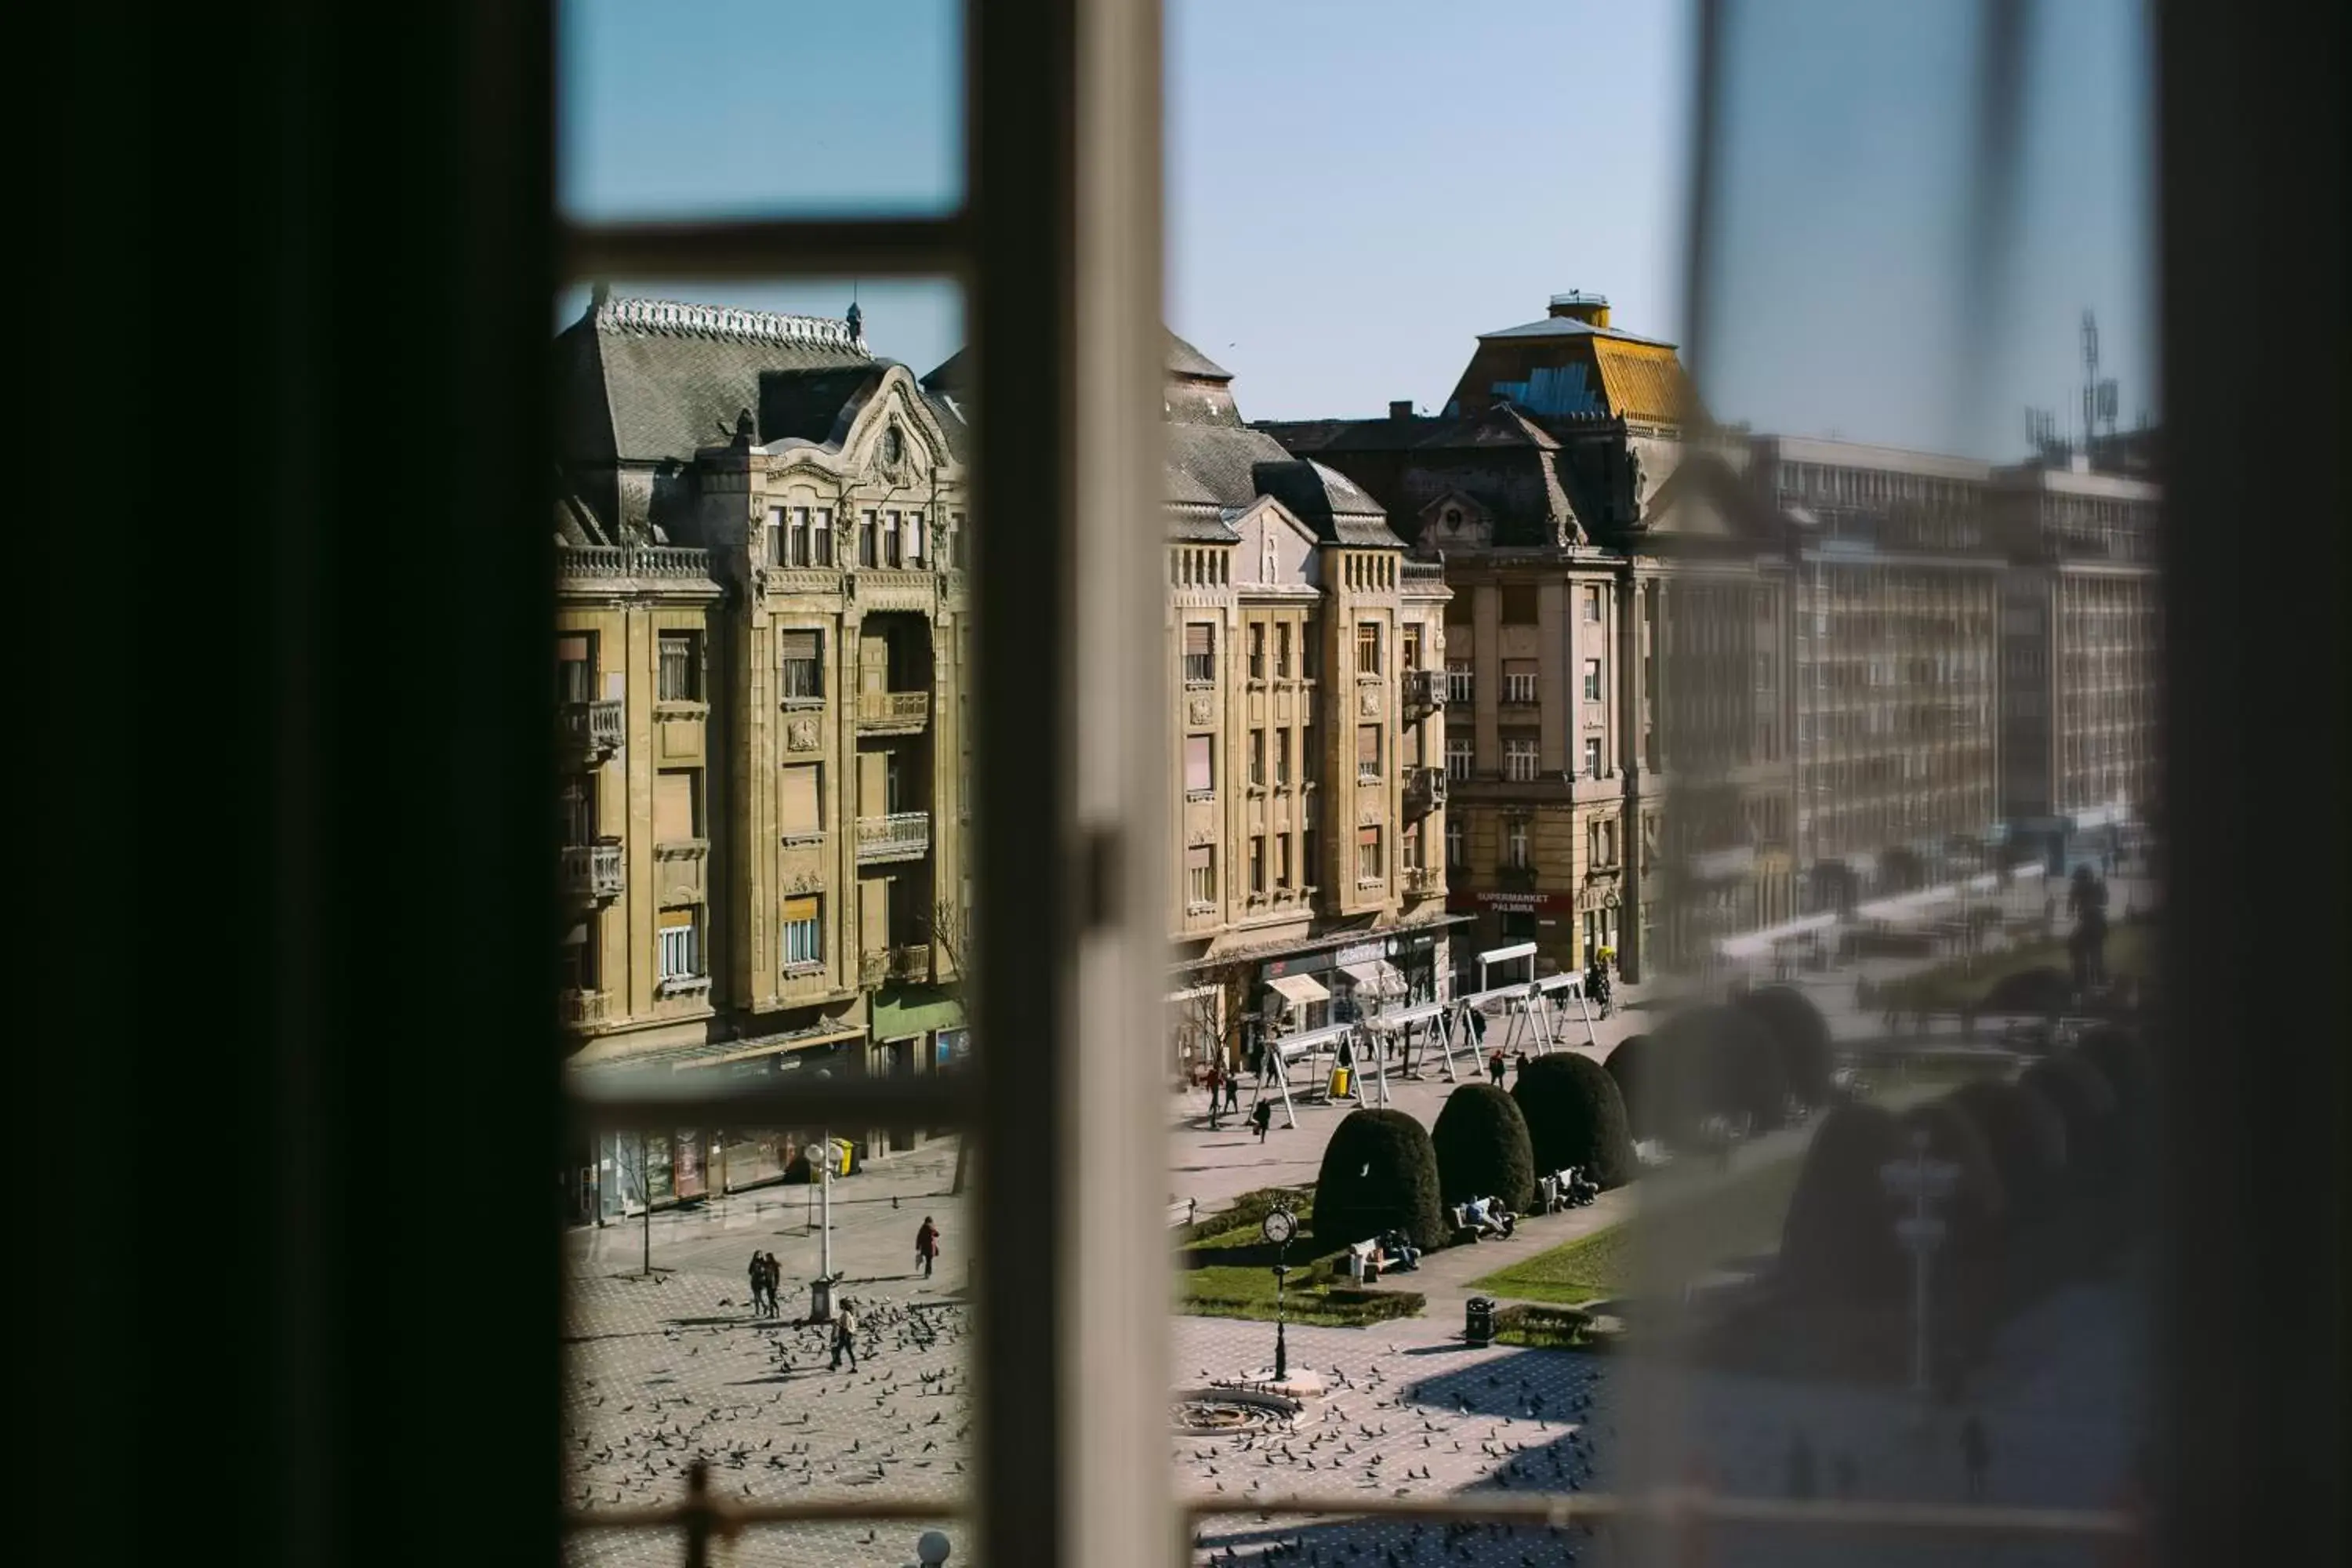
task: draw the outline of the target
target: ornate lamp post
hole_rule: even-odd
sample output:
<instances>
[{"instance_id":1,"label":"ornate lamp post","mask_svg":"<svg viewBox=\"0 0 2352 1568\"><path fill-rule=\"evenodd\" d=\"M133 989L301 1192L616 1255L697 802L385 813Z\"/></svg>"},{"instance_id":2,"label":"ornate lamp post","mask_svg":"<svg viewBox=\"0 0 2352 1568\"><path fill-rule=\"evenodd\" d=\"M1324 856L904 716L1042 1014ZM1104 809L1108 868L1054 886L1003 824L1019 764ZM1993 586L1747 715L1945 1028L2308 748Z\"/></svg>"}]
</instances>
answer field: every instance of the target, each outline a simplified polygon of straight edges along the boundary
<instances>
[{"instance_id":1,"label":"ornate lamp post","mask_svg":"<svg viewBox=\"0 0 2352 1568\"><path fill-rule=\"evenodd\" d=\"M1954 1163L1928 1159L1929 1134L1923 1129L1911 1133L1912 1158L1882 1165L1881 1179L1891 1197L1911 1200L1914 1211L1895 1224L1897 1237L1913 1257L1915 1337L1913 1362L1913 1387L1925 1399L1930 1390L1930 1353L1928 1277L1930 1257L1947 1235L1947 1223L1931 1213L1930 1205L1949 1196L1960 1170Z\"/></svg>"},{"instance_id":2,"label":"ornate lamp post","mask_svg":"<svg viewBox=\"0 0 2352 1568\"><path fill-rule=\"evenodd\" d=\"M1262 1221L1262 1235L1277 1247L1277 1260L1273 1268L1277 1287L1277 1332L1275 1364L1275 1381L1278 1384L1287 1382L1286 1347L1284 1290L1286 1275L1286 1247L1297 1233L1297 1218L1286 1201L1279 1201Z\"/></svg>"}]
</instances>

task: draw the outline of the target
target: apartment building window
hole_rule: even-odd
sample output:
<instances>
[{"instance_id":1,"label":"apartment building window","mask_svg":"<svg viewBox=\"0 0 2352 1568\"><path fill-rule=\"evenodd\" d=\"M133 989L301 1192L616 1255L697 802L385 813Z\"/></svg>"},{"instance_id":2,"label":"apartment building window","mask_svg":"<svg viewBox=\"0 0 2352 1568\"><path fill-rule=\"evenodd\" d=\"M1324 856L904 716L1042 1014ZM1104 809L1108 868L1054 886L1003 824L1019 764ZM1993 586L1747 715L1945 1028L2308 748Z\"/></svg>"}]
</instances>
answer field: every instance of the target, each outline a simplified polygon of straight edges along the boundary
<instances>
[{"instance_id":1,"label":"apartment building window","mask_svg":"<svg viewBox=\"0 0 2352 1568\"><path fill-rule=\"evenodd\" d=\"M882 557L881 564L887 568L898 568L903 566L902 513L895 509L884 513L880 536Z\"/></svg>"},{"instance_id":2,"label":"apartment building window","mask_svg":"<svg viewBox=\"0 0 2352 1568\"><path fill-rule=\"evenodd\" d=\"M920 569L925 563L925 513L919 510L907 514L903 532L904 563L909 569Z\"/></svg>"},{"instance_id":3,"label":"apartment building window","mask_svg":"<svg viewBox=\"0 0 2352 1568\"><path fill-rule=\"evenodd\" d=\"M1768 690L1771 685L1771 661L1769 654L1758 653L1754 657L1755 671L1755 686L1758 690Z\"/></svg>"},{"instance_id":4,"label":"apartment building window","mask_svg":"<svg viewBox=\"0 0 2352 1568\"><path fill-rule=\"evenodd\" d=\"M1276 787L1287 787L1292 781L1291 768L1292 733L1287 730L1277 730L1273 733L1274 781Z\"/></svg>"},{"instance_id":5,"label":"apartment building window","mask_svg":"<svg viewBox=\"0 0 2352 1568\"><path fill-rule=\"evenodd\" d=\"M1322 771L1322 757L1315 738L1315 731L1309 727L1302 727L1299 732L1299 769L1302 786L1314 786L1319 783Z\"/></svg>"},{"instance_id":6,"label":"apartment building window","mask_svg":"<svg viewBox=\"0 0 2352 1568\"><path fill-rule=\"evenodd\" d=\"M703 976L702 910L698 906L662 910L657 916L658 979L666 984Z\"/></svg>"},{"instance_id":7,"label":"apartment building window","mask_svg":"<svg viewBox=\"0 0 2352 1568\"><path fill-rule=\"evenodd\" d=\"M1456 706L1466 705L1472 701L1474 689L1474 667L1468 660L1449 660L1446 669L1447 692L1449 704Z\"/></svg>"},{"instance_id":8,"label":"apartment building window","mask_svg":"<svg viewBox=\"0 0 2352 1568\"><path fill-rule=\"evenodd\" d=\"M1251 680L1262 680L1265 678L1265 626L1261 622L1253 622L1248 626L1247 676Z\"/></svg>"},{"instance_id":9,"label":"apartment building window","mask_svg":"<svg viewBox=\"0 0 2352 1568\"><path fill-rule=\"evenodd\" d=\"M1601 820L1591 823L1588 831L1588 858L1591 865L1597 868L1608 868L1615 863L1615 826L1613 821Z\"/></svg>"},{"instance_id":10,"label":"apartment building window","mask_svg":"<svg viewBox=\"0 0 2352 1568\"><path fill-rule=\"evenodd\" d=\"M869 569L877 566L880 561L878 538L879 525L877 510L866 509L859 513L857 565Z\"/></svg>"},{"instance_id":11,"label":"apartment building window","mask_svg":"<svg viewBox=\"0 0 2352 1568\"><path fill-rule=\"evenodd\" d=\"M1582 661L1582 697L1585 701L1600 701L1602 696L1601 679L1601 661L1598 658L1588 658Z\"/></svg>"},{"instance_id":12,"label":"apartment building window","mask_svg":"<svg viewBox=\"0 0 2352 1568\"><path fill-rule=\"evenodd\" d=\"M1504 739L1505 776L1508 781L1521 783L1533 782L1538 774L1538 740L1533 736L1510 736Z\"/></svg>"},{"instance_id":13,"label":"apartment building window","mask_svg":"<svg viewBox=\"0 0 2352 1568\"><path fill-rule=\"evenodd\" d=\"M787 508L772 507L768 510L765 532L765 561L770 567L781 567L789 564L789 553L786 537Z\"/></svg>"},{"instance_id":14,"label":"apartment building window","mask_svg":"<svg viewBox=\"0 0 2352 1568\"><path fill-rule=\"evenodd\" d=\"M1419 668L1421 665L1423 640L1422 627L1417 625L1407 625L1401 629L1400 653L1401 669L1408 671Z\"/></svg>"},{"instance_id":15,"label":"apartment building window","mask_svg":"<svg viewBox=\"0 0 2352 1568\"><path fill-rule=\"evenodd\" d=\"M1588 776L1596 779L1603 777L1602 754L1602 740L1595 736L1586 738L1583 743L1585 771Z\"/></svg>"},{"instance_id":16,"label":"apartment building window","mask_svg":"<svg viewBox=\"0 0 2352 1568\"><path fill-rule=\"evenodd\" d=\"M595 684L593 634L577 634L559 637L557 647L557 680L558 700L564 702L586 702L595 699Z\"/></svg>"},{"instance_id":17,"label":"apartment building window","mask_svg":"<svg viewBox=\"0 0 2352 1568\"><path fill-rule=\"evenodd\" d=\"M1186 623L1184 629L1183 678L1188 684L1204 685L1213 682L1214 628L1210 623Z\"/></svg>"},{"instance_id":18,"label":"apartment building window","mask_svg":"<svg viewBox=\"0 0 2352 1568\"><path fill-rule=\"evenodd\" d=\"M1248 763L1248 782L1252 786L1264 787L1266 782L1265 768L1266 731L1262 729L1253 729L1250 733Z\"/></svg>"},{"instance_id":19,"label":"apartment building window","mask_svg":"<svg viewBox=\"0 0 2352 1568\"><path fill-rule=\"evenodd\" d=\"M786 973L821 968L824 956L821 896L791 898L784 901L781 918L782 961Z\"/></svg>"},{"instance_id":20,"label":"apartment building window","mask_svg":"<svg viewBox=\"0 0 2352 1568\"><path fill-rule=\"evenodd\" d=\"M655 776L654 828L656 844L691 842L703 839L703 778L699 768L659 771Z\"/></svg>"},{"instance_id":21,"label":"apartment building window","mask_svg":"<svg viewBox=\"0 0 2352 1568\"><path fill-rule=\"evenodd\" d=\"M779 634L780 670L780 696L786 705L817 705L823 701L822 636L821 632L788 630Z\"/></svg>"},{"instance_id":22,"label":"apartment building window","mask_svg":"<svg viewBox=\"0 0 2352 1568\"><path fill-rule=\"evenodd\" d=\"M1292 674L1291 646L1292 628L1287 622L1276 626L1275 678L1280 679L1288 679Z\"/></svg>"},{"instance_id":23,"label":"apartment building window","mask_svg":"<svg viewBox=\"0 0 2352 1568\"><path fill-rule=\"evenodd\" d=\"M821 764L811 763L784 766L780 774L778 810L780 833L787 839L818 837L824 829L821 790Z\"/></svg>"},{"instance_id":24,"label":"apartment building window","mask_svg":"<svg viewBox=\"0 0 2352 1568\"><path fill-rule=\"evenodd\" d=\"M1445 744L1445 763L1449 779L1457 782L1467 781L1473 773L1475 753L1473 741L1467 737L1448 735Z\"/></svg>"},{"instance_id":25,"label":"apartment building window","mask_svg":"<svg viewBox=\"0 0 2352 1568\"><path fill-rule=\"evenodd\" d=\"M1262 837L1254 837L1249 843L1249 892L1262 895L1266 891L1265 872L1265 839Z\"/></svg>"},{"instance_id":26,"label":"apartment building window","mask_svg":"<svg viewBox=\"0 0 2352 1568\"><path fill-rule=\"evenodd\" d=\"M1524 869L1531 866L1529 822L1525 816L1514 816L1507 822L1505 839L1505 863L1510 868Z\"/></svg>"},{"instance_id":27,"label":"apartment building window","mask_svg":"<svg viewBox=\"0 0 2352 1568\"><path fill-rule=\"evenodd\" d=\"M1293 886L1292 839L1286 833L1275 837L1275 884L1277 889L1287 889Z\"/></svg>"},{"instance_id":28,"label":"apartment building window","mask_svg":"<svg viewBox=\"0 0 2352 1568\"><path fill-rule=\"evenodd\" d=\"M1418 870L1424 867L1423 826L1418 824L1402 830L1400 846L1401 866L1407 870Z\"/></svg>"},{"instance_id":29,"label":"apartment building window","mask_svg":"<svg viewBox=\"0 0 2352 1568\"><path fill-rule=\"evenodd\" d=\"M558 800L559 826L562 834L562 843L566 847L580 847L593 844L597 837L595 778L593 774L574 774L566 777L561 785Z\"/></svg>"},{"instance_id":30,"label":"apartment building window","mask_svg":"<svg viewBox=\"0 0 2352 1568\"><path fill-rule=\"evenodd\" d=\"M1381 829L1377 826L1359 827L1357 834L1357 876L1360 882L1377 881L1383 877Z\"/></svg>"},{"instance_id":31,"label":"apartment building window","mask_svg":"<svg viewBox=\"0 0 2352 1568\"><path fill-rule=\"evenodd\" d=\"M1536 660L1507 660L1504 665L1505 703L1531 705L1537 701L1538 666Z\"/></svg>"},{"instance_id":32,"label":"apartment building window","mask_svg":"<svg viewBox=\"0 0 2352 1568\"><path fill-rule=\"evenodd\" d=\"M1445 823L1445 854L1447 866L1451 868L1465 868L1467 861L1467 822L1461 814L1451 814Z\"/></svg>"},{"instance_id":33,"label":"apartment building window","mask_svg":"<svg viewBox=\"0 0 2352 1568\"><path fill-rule=\"evenodd\" d=\"M1359 624L1357 630L1357 670L1360 675L1379 675L1381 671L1381 626L1376 622L1366 621Z\"/></svg>"},{"instance_id":34,"label":"apartment building window","mask_svg":"<svg viewBox=\"0 0 2352 1568\"><path fill-rule=\"evenodd\" d=\"M657 696L661 700L698 701L702 700L701 678L700 635L693 632L664 632L658 635L658 660Z\"/></svg>"},{"instance_id":35,"label":"apartment building window","mask_svg":"<svg viewBox=\"0 0 2352 1568\"><path fill-rule=\"evenodd\" d=\"M833 514L829 507L814 510L809 527L808 564L818 567L831 567L834 563L833 532L832 528Z\"/></svg>"},{"instance_id":36,"label":"apartment building window","mask_svg":"<svg viewBox=\"0 0 2352 1568\"><path fill-rule=\"evenodd\" d=\"M1205 735L1186 736L1184 743L1185 771L1185 789L1190 798L1209 798L1214 795L1213 737Z\"/></svg>"},{"instance_id":37,"label":"apartment building window","mask_svg":"<svg viewBox=\"0 0 2352 1568\"><path fill-rule=\"evenodd\" d=\"M1300 638L1300 662L1302 678L1310 680L1318 679L1320 675L1320 644L1311 626L1302 628Z\"/></svg>"},{"instance_id":38,"label":"apartment building window","mask_svg":"<svg viewBox=\"0 0 2352 1568\"><path fill-rule=\"evenodd\" d=\"M1583 619L1586 625L1599 625L1601 620L1601 590L1596 586L1588 586L1583 593Z\"/></svg>"},{"instance_id":39,"label":"apartment building window","mask_svg":"<svg viewBox=\"0 0 2352 1568\"><path fill-rule=\"evenodd\" d=\"M1188 907L1196 910L1213 907L1216 896L1215 886L1214 849L1213 846L1193 846L1187 849L1186 878Z\"/></svg>"},{"instance_id":40,"label":"apartment building window","mask_svg":"<svg viewBox=\"0 0 2352 1568\"><path fill-rule=\"evenodd\" d=\"M1381 777L1381 728L1375 723L1358 726L1357 758L1357 770L1360 782L1376 782Z\"/></svg>"}]
</instances>

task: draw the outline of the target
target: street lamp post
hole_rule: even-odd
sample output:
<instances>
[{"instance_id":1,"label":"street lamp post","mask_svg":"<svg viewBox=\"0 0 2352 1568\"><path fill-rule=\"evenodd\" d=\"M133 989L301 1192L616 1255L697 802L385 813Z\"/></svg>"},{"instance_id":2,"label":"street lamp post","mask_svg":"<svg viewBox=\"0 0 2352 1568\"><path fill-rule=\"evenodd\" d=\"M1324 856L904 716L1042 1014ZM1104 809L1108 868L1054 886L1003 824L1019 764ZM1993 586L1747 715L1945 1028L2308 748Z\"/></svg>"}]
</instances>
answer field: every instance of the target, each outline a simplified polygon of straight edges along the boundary
<instances>
[{"instance_id":1,"label":"street lamp post","mask_svg":"<svg viewBox=\"0 0 2352 1568\"><path fill-rule=\"evenodd\" d=\"M1895 1225L1896 1237L1913 1258L1913 1305L1915 1333L1912 1374L1913 1388L1924 1400L1930 1391L1930 1346L1928 1284L1930 1258L1948 1232L1946 1221L1931 1213L1931 1205L1948 1196L1960 1173L1957 1163L1928 1159L1929 1134L1923 1129L1911 1133L1913 1154L1909 1160L1891 1162L1881 1168L1881 1180L1891 1197L1910 1200L1913 1211Z\"/></svg>"}]
</instances>

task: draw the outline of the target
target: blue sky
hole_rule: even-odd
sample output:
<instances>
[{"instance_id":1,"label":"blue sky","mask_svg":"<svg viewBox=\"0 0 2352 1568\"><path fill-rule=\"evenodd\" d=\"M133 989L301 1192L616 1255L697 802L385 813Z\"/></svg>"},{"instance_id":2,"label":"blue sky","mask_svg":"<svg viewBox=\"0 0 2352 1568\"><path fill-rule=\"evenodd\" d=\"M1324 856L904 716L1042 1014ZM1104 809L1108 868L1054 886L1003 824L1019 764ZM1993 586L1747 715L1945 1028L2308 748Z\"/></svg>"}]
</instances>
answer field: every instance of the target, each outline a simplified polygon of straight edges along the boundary
<instances>
[{"instance_id":1,"label":"blue sky","mask_svg":"<svg viewBox=\"0 0 2352 1568\"><path fill-rule=\"evenodd\" d=\"M1549 294L1573 287L1608 293L1620 326L1681 338L1692 40L1688 1L1168 0L1168 320L1235 374L1244 412L1255 418L1378 414L1395 397L1434 407L1449 394L1478 332L1539 317ZM1972 294L1959 270L1974 49L1967 5L1845 0L1734 0L1718 245L1707 282L1712 342L1694 347L1716 412L1765 428L2004 456L2021 445L2023 404L2077 406L2076 327L2085 305L2099 310L2105 372L2122 380L2125 419L2156 405L2147 316L2147 182L2137 160L2145 105L2142 0L2041 0L2028 108L2021 239L1998 281ZM950 1L565 0L562 198L580 216L948 209L961 198L957 6ZM877 350L926 370L961 342L960 299L950 285L839 279L771 287L615 280L628 289L838 316L856 288ZM1954 395L1956 357L1971 347L1985 354L1987 382L1968 407ZM1980 295L1994 308L1964 321L1961 302Z\"/></svg>"}]
</instances>

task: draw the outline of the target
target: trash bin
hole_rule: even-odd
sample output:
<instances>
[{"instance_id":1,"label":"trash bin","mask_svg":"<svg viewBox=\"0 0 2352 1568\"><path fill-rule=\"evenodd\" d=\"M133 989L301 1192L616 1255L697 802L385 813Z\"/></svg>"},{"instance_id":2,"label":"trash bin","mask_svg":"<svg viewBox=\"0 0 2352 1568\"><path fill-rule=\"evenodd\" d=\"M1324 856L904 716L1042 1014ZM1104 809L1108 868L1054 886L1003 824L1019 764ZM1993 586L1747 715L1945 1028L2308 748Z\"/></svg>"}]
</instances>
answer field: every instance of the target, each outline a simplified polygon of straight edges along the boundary
<instances>
[{"instance_id":1,"label":"trash bin","mask_svg":"<svg viewBox=\"0 0 2352 1568\"><path fill-rule=\"evenodd\" d=\"M1495 1314L1496 1303L1492 1298L1475 1296L1467 1301L1465 1310L1465 1339L1470 1344L1482 1346L1493 1343L1496 1334Z\"/></svg>"},{"instance_id":2,"label":"trash bin","mask_svg":"<svg viewBox=\"0 0 2352 1568\"><path fill-rule=\"evenodd\" d=\"M821 1276L812 1282L811 1322L830 1322L833 1318L833 1296L834 1281Z\"/></svg>"},{"instance_id":3,"label":"trash bin","mask_svg":"<svg viewBox=\"0 0 2352 1568\"><path fill-rule=\"evenodd\" d=\"M1548 1214L1554 1212L1562 1205L1562 1188L1558 1177L1545 1174L1538 1182L1540 1201L1538 1212Z\"/></svg>"}]
</instances>

